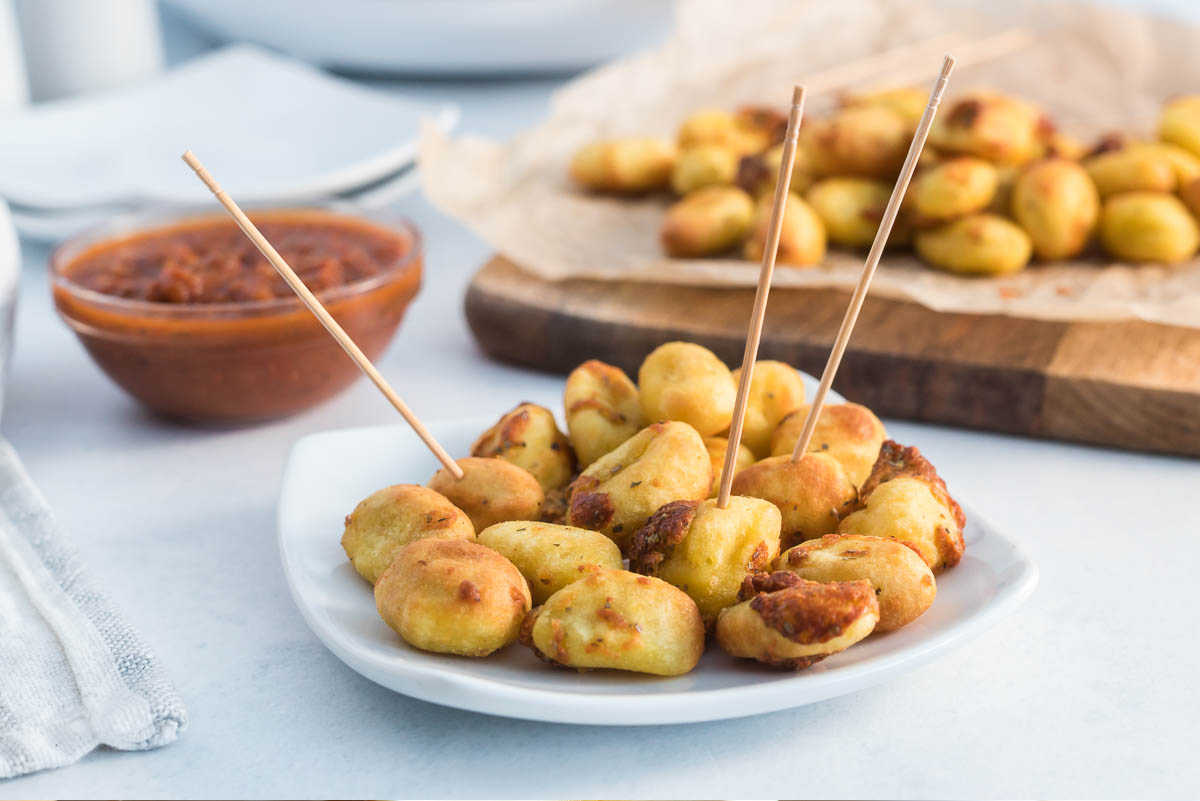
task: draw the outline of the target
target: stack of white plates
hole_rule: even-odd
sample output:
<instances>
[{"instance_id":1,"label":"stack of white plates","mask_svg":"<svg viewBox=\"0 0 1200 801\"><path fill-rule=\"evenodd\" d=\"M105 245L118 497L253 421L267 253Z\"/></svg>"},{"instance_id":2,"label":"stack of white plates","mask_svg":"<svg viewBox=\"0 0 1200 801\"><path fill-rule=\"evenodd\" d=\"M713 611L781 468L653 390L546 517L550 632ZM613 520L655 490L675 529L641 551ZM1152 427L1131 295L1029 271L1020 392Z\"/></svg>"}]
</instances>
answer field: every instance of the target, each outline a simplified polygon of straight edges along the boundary
<instances>
[{"instance_id":1,"label":"stack of white plates","mask_svg":"<svg viewBox=\"0 0 1200 801\"><path fill-rule=\"evenodd\" d=\"M29 239L58 240L121 213L168 205L191 206L211 203L211 196L179 158L191 148L240 204L277 205L340 201L368 207L382 205L415 185L414 167L422 118L448 131L457 121L457 109L450 105L433 106L364 87L245 44L205 55L151 82L115 91L42 104L7 119L0 129L0 195L8 200L16 228Z\"/></svg>"}]
</instances>

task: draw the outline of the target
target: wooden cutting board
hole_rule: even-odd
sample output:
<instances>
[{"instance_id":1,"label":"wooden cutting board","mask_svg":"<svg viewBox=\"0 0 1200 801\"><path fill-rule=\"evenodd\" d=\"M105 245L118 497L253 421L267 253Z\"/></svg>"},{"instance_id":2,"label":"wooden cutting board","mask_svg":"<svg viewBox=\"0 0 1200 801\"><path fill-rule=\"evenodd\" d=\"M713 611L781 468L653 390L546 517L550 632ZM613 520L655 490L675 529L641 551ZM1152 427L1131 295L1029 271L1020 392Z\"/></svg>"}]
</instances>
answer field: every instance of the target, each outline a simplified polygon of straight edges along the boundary
<instances>
[{"instance_id":1,"label":"wooden cutting board","mask_svg":"<svg viewBox=\"0 0 1200 801\"><path fill-rule=\"evenodd\" d=\"M837 391L885 416L1200 457L1200 330L1140 322L1072 323L1020 319L1003 316L938 313L912 303L868 297L835 382ZM754 290L578 280L551 282L534 277L498 255L475 274L464 301L467 318L478 344L492 357L563 374L593 357L623 367L633 378L644 355L663 342L680 339L702 343L733 367L740 363ZM848 293L832 290L775 289L770 294L760 358L785 360L816 376L821 372L848 301Z\"/></svg>"}]
</instances>

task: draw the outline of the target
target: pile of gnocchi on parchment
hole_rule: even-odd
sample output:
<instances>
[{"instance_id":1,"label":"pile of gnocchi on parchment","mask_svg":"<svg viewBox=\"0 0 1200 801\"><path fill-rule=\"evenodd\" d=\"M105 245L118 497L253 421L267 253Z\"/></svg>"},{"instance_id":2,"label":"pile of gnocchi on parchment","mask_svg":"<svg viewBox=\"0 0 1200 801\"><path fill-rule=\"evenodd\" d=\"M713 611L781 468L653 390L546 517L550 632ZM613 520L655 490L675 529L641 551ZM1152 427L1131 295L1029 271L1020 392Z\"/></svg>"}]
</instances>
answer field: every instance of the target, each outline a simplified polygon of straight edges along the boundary
<instances>
[{"instance_id":1,"label":"pile of gnocchi on parchment","mask_svg":"<svg viewBox=\"0 0 1200 801\"><path fill-rule=\"evenodd\" d=\"M673 341L656 348L641 364L636 385L621 369L595 360L583 363L568 376L564 393L566 435L547 408L523 402L482 433L460 465L461 480L442 468L424 486L398 483L362 500L346 518L342 544L356 571L373 586L378 613L406 643L427 651L483 658L518 640L547 662L574 669L615 669L667 676L685 674L696 666L710 637L728 654L784 669L804 668L869 636L903 627L923 614L935 600L937 574L957 564L963 553L964 515L931 464L916 450L887 439L884 426L868 408L851 403L824 406L807 454L791 458L808 412L801 374L787 363L760 360L754 367L730 502L723 510L715 501L739 377L706 347Z\"/></svg>"},{"instance_id":2,"label":"pile of gnocchi on parchment","mask_svg":"<svg viewBox=\"0 0 1200 801\"><path fill-rule=\"evenodd\" d=\"M1097 242L1113 258L1130 262L1175 263L1195 256L1200 237L1200 94L1173 99L1164 106L1155 140L1140 141L1110 133L1089 147L1060 131L1043 111L1027 101L999 93L976 91L949 103L938 113L888 245L912 248L925 264L954 273L998 275L1021 271L1032 258L1048 262L1078 258ZM568 170L575 183L588 191L623 196L669 191L678 198L666 209L659 233L666 254L679 258L715 256L740 250L747 260L761 259L787 119L775 109L748 107L732 112L714 108L698 111L682 123L674 140L633 137L592 142L576 152ZM844 97L833 115L803 122L778 252L779 263L801 268L822 262L828 242L853 249L870 246L928 96L924 89L900 87Z\"/></svg>"}]
</instances>

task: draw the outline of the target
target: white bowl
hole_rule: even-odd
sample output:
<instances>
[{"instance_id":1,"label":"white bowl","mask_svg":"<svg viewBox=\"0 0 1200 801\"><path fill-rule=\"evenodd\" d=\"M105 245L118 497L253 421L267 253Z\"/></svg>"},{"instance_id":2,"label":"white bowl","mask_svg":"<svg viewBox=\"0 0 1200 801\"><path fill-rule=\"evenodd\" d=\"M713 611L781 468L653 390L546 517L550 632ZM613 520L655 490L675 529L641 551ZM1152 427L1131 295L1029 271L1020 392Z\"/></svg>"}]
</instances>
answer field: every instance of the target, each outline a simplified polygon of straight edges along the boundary
<instances>
[{"instance_id":1,"label":"white bowl","mask_svg":"<svg viewBox=\"0 0 1200 801\"><path fill-rule=\"evenodd\" d=\"M873 637L804 671L789 674L731 658L711 645L696 669L681 677L661 678L609 671L575 672L549 666L517 644L486 659L475 660L422 652L407 646L379 619L370 587L355 573L339 544L344 515L373 490L399 482L424 483L438 465L407 427L391 426L326 432L302 438L293 448L285 474L279 508L279 543L287 582L304 619L324 644L352 669L383 686L426 701L495 715L566 723L624 725L680 723L740 717L811 703L886 681L976 637L1014 609L1033 591L1038 571L1020 546L977 515L967 504L966 554L958 566L938 576L938 595L931 609L905 629ZM453 453L466 453L475 436L495 420L490 418L429 425L434 434Z\"/></svg>"}]
</instances>

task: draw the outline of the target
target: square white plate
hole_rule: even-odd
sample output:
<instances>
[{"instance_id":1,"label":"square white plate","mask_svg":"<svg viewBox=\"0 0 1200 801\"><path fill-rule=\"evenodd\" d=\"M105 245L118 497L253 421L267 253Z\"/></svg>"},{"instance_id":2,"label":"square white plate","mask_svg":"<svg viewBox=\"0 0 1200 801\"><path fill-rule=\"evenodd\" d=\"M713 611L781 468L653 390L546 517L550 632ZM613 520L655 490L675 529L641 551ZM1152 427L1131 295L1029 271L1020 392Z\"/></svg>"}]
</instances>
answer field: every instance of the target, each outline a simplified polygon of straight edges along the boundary
<instances>
[{"instance_id":1,"label":"square white plate","mask_svg":"<svg viewBox=\"0 0 1200 801\"><path fill-rule=\"evenodd\" d=\"M1019 545L979 518L967 505L966 553L959 565L939 576L936 602L922 617L902 630L872 637L799 673L777 672L751 662L733 660L711 644L697 668L683 677L661 678L611 671L575 672L549 666L518 644L486 659L476 660L420 652L404 644L378 617L371 588L351 567L340 545L344 517L365 495L394 483L425 483L438 467L409 428L399 425L325 432L304 437L293 447L285 473L278 512L280 549L287 582L309 627L336 656L362 675L395 691L434 703L496 715L566 723L622 725L682 723L740 717L806 704L882 682L982 633L1027 598L1037 584L1037 568ZM436 438L453 453L466 453L476 436L494 422L494 417L429 425Z\"/></svg>"},{"instance_id":2,"label":"square white plate","mask_svg":"<svg viewBox=\"0 0 1200 801\"><path fill-rule=\"evenodd\" d=\"M111 204L209 203L212 196L179 159L184 149L192 148L239 203L301 202L336 193L378 179L415 159L420 120L425 116L447 131L457 120L457 108L451 105L431 106L360 86L254 47L240 45L200 57L152 81L134 87L38 105L21 114L6 117L0 128L0 193L13 202L45 211Z\"/></svg>"}]
</instances>

